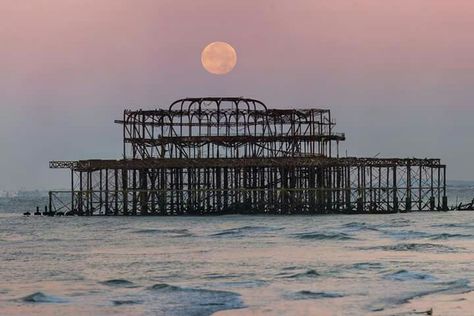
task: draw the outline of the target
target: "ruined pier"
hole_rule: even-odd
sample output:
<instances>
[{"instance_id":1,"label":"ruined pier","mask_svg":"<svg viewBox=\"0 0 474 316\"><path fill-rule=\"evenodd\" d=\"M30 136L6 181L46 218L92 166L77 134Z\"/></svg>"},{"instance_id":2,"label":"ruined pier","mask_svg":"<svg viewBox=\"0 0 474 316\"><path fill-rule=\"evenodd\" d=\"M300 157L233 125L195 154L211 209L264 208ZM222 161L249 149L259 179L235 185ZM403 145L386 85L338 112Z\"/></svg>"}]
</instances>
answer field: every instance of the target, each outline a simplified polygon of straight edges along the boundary
<instances>
[{"instance_id":1,"label":"ruined pier","mask_svg":"<svg viewBox=\"0 0 474 316\"><path fill-rule=\"evenodd\" d=\"M437 159L339 157L339 144L345 140L345 134L337 132L329 109L272 109L256 99L221 97L188 98L175 101L167 109L124 111L122 119L114 121L122 126L123 140L123 154L120 160L50 161L50 168L68 169L70 173L70 189L66 191L50 191L49 196L49 208L53 213L60 212L71 215L199 215L242 214L315 214L338 213L382 213L447 210L446 183L446 167Z\"/></svg>"}]
</instances>

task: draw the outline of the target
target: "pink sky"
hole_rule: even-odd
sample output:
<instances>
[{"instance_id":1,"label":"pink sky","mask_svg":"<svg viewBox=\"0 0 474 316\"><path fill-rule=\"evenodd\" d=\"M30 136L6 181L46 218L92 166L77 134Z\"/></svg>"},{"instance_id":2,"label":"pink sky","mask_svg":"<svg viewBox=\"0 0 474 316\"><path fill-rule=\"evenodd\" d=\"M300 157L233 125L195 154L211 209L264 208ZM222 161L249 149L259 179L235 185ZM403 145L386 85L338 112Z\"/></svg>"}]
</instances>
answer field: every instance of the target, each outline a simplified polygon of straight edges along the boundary
<instances>
[{"instance_id":1,"label":"pink sky","mask_svg":"<svg viewBox=\"0 0 474 316\"><path fill-rule=\"evenodd\" d=\"M333 108L340 130L348 134L348 151L354 154L392 156L440 156L448 165L449 177L453 179L474 179L474 170L469 159L474 153L473 97L474 75L474 0L362 0L238 1L204 0L199 1L91 0L2 0L0 4L0 81L0 149L0 190L9 187L44 187L51 183L62 183L46 168L49 159L73 159L93 157L118 157L120 152L120 131L112 123L124 108L163 106L180 97L207 95L231 95L256 97L272 106L319 106ZM202 70L199 54L205 45L214 41L227 41L237 49L238 65L228 76L213 76Z\"/></svg>"}]
</instances>

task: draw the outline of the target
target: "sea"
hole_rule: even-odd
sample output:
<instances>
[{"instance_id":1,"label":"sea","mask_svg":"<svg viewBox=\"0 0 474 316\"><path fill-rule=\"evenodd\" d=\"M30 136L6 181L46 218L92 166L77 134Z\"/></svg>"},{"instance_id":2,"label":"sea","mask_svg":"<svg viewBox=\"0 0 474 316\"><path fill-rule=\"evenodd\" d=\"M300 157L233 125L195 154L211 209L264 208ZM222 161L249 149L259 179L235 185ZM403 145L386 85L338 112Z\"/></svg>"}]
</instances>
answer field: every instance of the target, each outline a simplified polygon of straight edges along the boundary
<instances>
[{"instance_id":1,"label":"sea","mask_svg":"<svg viewBox=\"0 0 474 316\"><path fill-rule=\"evenodd\" d=\"M474 315L474 211L407 213L379 215L263 216L238 215L198 217L65 217L22 216L24 209L45 202L44 197L29 199L0 200L0 315L291 315ZM451 203L468 201L474 197L474 184L470 182L450 183L448 194Z\"/></svg>"}]
</instances>

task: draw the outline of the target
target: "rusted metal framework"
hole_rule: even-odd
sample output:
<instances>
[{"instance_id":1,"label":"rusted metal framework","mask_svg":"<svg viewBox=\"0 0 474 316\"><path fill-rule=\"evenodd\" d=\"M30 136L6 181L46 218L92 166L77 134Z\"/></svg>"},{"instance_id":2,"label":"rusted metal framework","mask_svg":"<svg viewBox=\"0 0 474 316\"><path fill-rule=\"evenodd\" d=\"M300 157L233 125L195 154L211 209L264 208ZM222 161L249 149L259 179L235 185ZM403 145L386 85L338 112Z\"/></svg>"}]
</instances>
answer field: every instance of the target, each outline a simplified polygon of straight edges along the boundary
<instances>
[{"instance_id":1,"label":"rusted metal framework","mask_svg":"<svg viewBox=\"0 0 474 316\"><path fill-rule=\"evenodd\" d=\"M339 142L345 140L345 135L334 131L335 124L328 109L269 109L259 100L240 98L186 98L172 103L168 109L124 111L122 120L115 121L123 127L123 157L119 160L51 161L50 168L65 168L71 171L71 189L67 191L50 191L50 211L81 215L207 215L236 213L263 214L377 213L411 211L447 210L446 185L446 168L439 159L393 158L371 158L339 157Z\"/></svg>"}]
</instances>

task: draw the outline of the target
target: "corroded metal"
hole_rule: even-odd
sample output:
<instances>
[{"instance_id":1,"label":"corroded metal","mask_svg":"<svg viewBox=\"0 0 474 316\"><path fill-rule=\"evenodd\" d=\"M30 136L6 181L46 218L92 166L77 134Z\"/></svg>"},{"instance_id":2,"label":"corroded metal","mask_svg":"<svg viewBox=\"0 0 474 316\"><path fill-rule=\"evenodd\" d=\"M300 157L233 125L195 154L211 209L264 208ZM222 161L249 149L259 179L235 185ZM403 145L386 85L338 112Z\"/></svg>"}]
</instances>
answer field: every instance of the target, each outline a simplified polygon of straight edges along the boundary
<instances>
[{"instance_id":1,"label":"corroded metal","mask_svg":"<svg viewBox=\"0 0 474 316\"><path fill-rule=\"evenodd\" d=\"M339 157L339 142L345 140L345 135L334 131L335 124L331 118L331 111L324 109L269 109L259 100L240 98L189 98L175 101L168 109L124 111L122 119L115 122L122 126L123 140L123 157L119 160L90 160L50 162L50 168L67 168L71 170L71 190L50 192L51 210L82 215L204 215L238 213L298 214L390 212L436 210L447 210L446 187L446 168L439 159Z\"/></svg>"}]
</instances>

